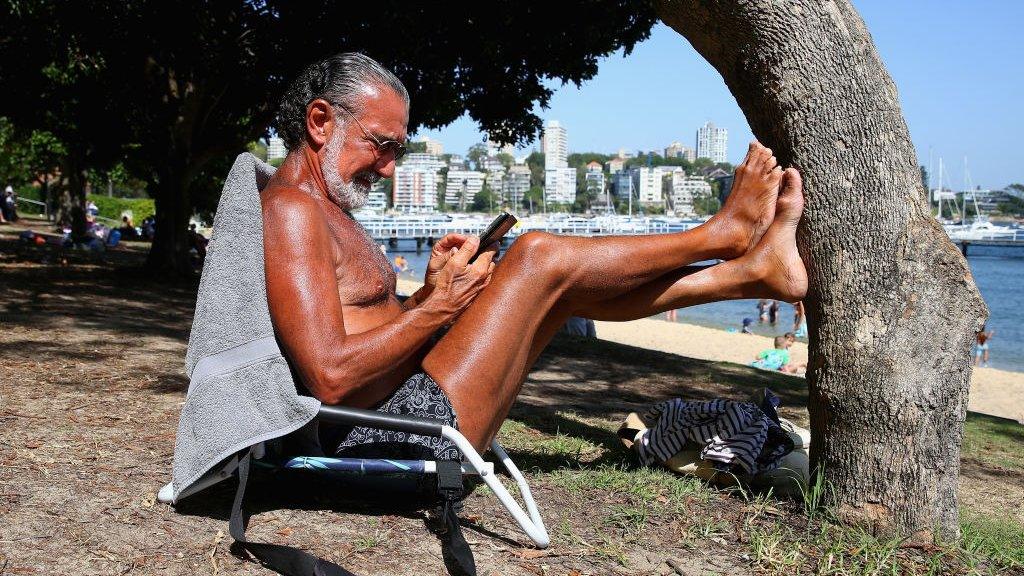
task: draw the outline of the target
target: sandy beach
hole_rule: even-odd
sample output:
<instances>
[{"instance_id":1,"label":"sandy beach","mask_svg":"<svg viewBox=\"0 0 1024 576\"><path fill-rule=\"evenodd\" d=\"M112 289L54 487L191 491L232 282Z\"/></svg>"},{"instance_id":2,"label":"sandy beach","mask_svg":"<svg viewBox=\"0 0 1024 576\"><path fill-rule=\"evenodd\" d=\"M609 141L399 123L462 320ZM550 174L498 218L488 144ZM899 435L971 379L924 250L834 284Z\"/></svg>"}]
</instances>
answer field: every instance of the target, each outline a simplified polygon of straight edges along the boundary
<instances>
[{"instance_id":1,"label":"sandy beach","mask_svg":"<svg viewBox=\"0 0 1024 576\"><path fill-rule=\"evenodd\" d=\"M741 334L702 326L651 319L644 319L628 322L596 322L599 339L705 360L749 364L761 350L772 348L771 339L763 336ZM987 368L976 368L973 373L969 404L969 410L976 412L1018 420L1024 423L1024 373ZM798 341L790 350L793 362L806 362L808 355L807 345ZM419 283L406 279L399 279L399 293L410 294L419 287Z\"/></svg>"}]
</instances>

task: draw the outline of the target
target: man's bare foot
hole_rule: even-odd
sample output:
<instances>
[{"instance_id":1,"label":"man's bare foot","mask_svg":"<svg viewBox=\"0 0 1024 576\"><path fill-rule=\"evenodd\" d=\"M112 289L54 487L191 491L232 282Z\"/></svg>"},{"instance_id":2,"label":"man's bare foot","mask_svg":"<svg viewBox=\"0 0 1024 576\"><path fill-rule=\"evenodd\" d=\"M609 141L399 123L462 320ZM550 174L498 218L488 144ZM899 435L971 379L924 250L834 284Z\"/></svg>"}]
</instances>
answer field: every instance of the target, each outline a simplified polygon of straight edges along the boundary
<instances>
[{"instance_id":1,"label":"man's bare foot","mask_svg":"<svg viewBox=\"0 0 1024 576\"><path fill-rule=\"evenodd\" d=\"M776 215L776 203L783 172L772 152L757 141L752 141L744 160L736 169L731 192L724 205L709 223L714 222L725 238L731 238L729 253L725 254L726 259L738 258L756 246Z\"/></svg>"},{"instance_id":2,"label":"man's bare foot","mask_svg":"<svg viewBox=\"0 0 1024 576\"><path fill-rule=\"evenodd\" d=\"M744 261L756 283L755 293L749 297L770 298L790 302L802 300L806 294L808 284L806 270L797 250L795 235L803 210L804 202L801 176L795 168L788 168L784 173L781 190L776 203L775 218L757 245L738 262Z\"/></svg>"}]
</instances>

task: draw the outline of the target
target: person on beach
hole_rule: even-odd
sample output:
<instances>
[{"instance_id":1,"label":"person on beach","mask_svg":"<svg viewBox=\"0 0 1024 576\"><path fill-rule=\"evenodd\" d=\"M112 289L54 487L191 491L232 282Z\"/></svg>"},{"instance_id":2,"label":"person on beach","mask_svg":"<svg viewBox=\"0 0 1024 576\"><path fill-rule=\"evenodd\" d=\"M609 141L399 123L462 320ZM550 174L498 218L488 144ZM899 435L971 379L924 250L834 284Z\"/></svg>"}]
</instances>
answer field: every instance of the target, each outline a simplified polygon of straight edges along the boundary
<instances>
[{"instance_id":1,"label":"person on beach","mask_svg":"<svg viewBox=\"0 0 1024 576\"><path fill-rule=\"evenodd\" d=\"M798 301L793 304L794 310L794 320L793 331L797 337L806 336L807 331L804 305L802 301Z\"/></svg>"},{"instance_id":2,"label":"person on beach","mask_svg":"<svg viewBox=\"0 0 1024 576\"><path fill-rule=\"evenodd\" d=\"M768 308L768 319L770 324L774 326L777 322L780 308L780 303L776 300L771 300L770 304Z\"/></svg>"},{"instance_id":3,"label":"person on beach","mask_svg":"<svg viewBox=\"0 0 1024 576\"><path fill-rule=\"evenodd\" d=\"M770 349L760 352L750 366L761 369L768 370L782 370L790 361L789 347L791 346L791 342L784 336L776 336L773 341L774 347Z\"/></svg>"},{"instance_id":4,"label":"person on beach","mask_svg":"<svg viewBox=\"0 0 1024 576\"><path fill-rule=\"evenodd\" d=\"M784 335L775 337L773 341L774 348L762 351L758 355L750 365L756 368L767 370L779 371L794 374L801 373L806 371L806 363L792 363L789 349L795 340L795 338L791 332Z\"/></svg>"},{"instance_id":5,"label":"person on beach","mask_svg":"<svg viewBox=\"0 0 1024 576\"><path fill-rule=\"evenodd\" d=\"M476 236L450 233L433 243L422 287L402 303L395 295L396 279L392 266L351 213L366 203L372 183L394 175L396 161L405 154L410 101L404 85L389 71L363 54L334 55L311 65L294 80L283 97L276 127L289 153L261 193L267 296L276 336L302 387L322 402L430 417L457 427L477 449L484 450L500 428L536 359L569 317L616 321L645 318L668 310L728 299L766 298L794 301L805 297L807 274L796 248L795 234L804 206L801 176L794 168L782 169L770 149L754 141L736 171L732 192L719 212L697 228L675 233L641 236L573 237L537 232L522 234L496 263L497 244L481 247ZM323 431L322 437L338 455L455 460L459 453L446 441L358 427ZM706 260L724 260L710 267L691 266Z\"/></svg>"},{"instance_id":6,"label":"person on beach","mask_svg":"<svg viewBox=\"0 0 1024 576\"><path fill-rule=\"evenodd\" d=\"M989 341L994 334L995 330L985 331L985 325L983 325L981 331L978 332L976 339L974 366L978 366L981 361L983 367L988 367L989 355Z\"/></svg>"}]
</instances>

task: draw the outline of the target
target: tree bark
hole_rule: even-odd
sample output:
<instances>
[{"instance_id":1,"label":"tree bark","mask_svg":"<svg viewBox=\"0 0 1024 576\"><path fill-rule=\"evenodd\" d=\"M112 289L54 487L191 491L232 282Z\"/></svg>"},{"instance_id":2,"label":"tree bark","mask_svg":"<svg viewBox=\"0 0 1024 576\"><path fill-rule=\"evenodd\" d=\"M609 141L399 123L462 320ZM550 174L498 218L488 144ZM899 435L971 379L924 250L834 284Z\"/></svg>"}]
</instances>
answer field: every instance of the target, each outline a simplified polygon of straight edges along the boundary
<instances>
[{"instance_id":1,"label":"tree bark","mask_svg":"<svg viewBox=\"0 0 1024 576\"><path fill-rule=\"evenodd\" d=\"M899 104L896 88L880 59L862 20L847 0L657 0L660 17L682 35L720 72L759 140L769 146L783 164L797 167L803 173L807 202L797 241L811 281L806 305L810 322L809 405L812 433L812 461L832 487L842 517L868 524L877 533L949 537L959 536L957 489L960 449L971 371L969 349L987 313L965 261L925 206L918 163Z\"/></svg>"}]
</instances>

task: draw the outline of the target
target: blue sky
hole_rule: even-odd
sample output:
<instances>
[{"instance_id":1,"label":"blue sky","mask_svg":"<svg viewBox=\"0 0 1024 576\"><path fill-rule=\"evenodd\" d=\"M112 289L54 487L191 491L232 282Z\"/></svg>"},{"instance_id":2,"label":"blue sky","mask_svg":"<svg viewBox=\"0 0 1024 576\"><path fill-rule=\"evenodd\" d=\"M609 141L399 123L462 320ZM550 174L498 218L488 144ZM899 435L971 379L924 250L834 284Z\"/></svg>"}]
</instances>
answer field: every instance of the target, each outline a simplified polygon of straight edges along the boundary
<instances>
[{"instance_id":1,"label":"blue sky","mask_svg":"<svg viewBox=\"0 0 1024 576\"><path fill-rule=\"evenodd\" d=\"M897 87L920 163L928 165L930 149L935 167L941 155L946 167L946 182L960 189L964 182L964 156L972 184L993 189L1024 180L1024 112L1024 42L1020 26L1024 25L1024 0L887 0L854 0ZM625 57L618 53L601 62L597 76L578 88L572 85L558 87L547 110L538 111L542 119L557 119L567 128L570 151L615 152L621 147L633 150L662 149L674 140L693 147L697 128L708 120L729 129L729 161L738 163L752 135L745 119L717 72L676 32L659 23L650 38ZM461 153L483 138L472 121L464 117L444 129L419 131L443 143L446 152Z\"/></svg>"}]
</instances>

